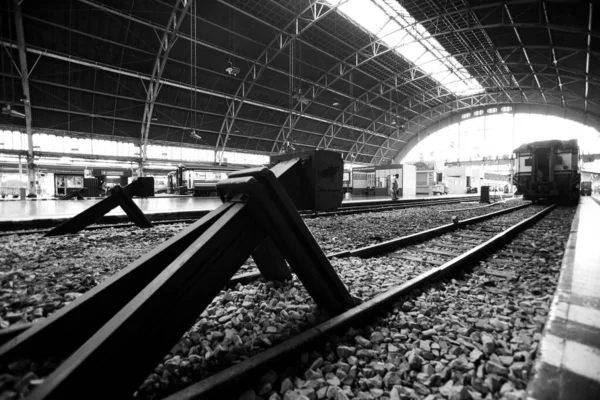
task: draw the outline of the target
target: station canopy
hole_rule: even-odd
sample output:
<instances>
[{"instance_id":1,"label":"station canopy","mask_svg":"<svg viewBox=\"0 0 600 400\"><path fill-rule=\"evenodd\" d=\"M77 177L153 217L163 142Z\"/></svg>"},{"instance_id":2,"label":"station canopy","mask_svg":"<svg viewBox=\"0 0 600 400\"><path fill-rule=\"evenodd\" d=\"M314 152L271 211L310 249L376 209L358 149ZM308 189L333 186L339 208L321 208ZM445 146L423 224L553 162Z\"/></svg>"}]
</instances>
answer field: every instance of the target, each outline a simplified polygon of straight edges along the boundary
<instances>
[{"instance_id":1,"label":"station canopy","mask_svg":"<svg viewBox=\"0 0 600 400\"><path fill-rule=\"evenodd\" d=\"M420 134L464 112L493 107L559 116L600 127L600 39L598 6L590 2L555 1L311 0L61 0L49 2L21 1L33 128L44 131L165 145L194 145L223 152L240 150L266 154L327 148L341 152L346 162L390 164L401 151L414 145ZM25 126L22 81L19 71L19 47L14 19L15 0L1 5L1 103L6 112L8 106L18 113L2 112L0 123L4 127Z\"/></svg>"}]
</instances>

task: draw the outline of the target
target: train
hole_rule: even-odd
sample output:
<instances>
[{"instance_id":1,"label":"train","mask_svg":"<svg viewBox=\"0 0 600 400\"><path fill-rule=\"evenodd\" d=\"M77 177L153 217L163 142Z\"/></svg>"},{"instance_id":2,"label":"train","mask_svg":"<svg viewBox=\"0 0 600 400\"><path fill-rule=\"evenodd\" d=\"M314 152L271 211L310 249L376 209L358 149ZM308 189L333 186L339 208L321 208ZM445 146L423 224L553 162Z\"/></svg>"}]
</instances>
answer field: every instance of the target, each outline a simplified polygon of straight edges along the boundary
<instances>
[{"instance_id":1,"label":"train","mask_svg":"<svg viewBox=\"0 0 600 400\"><path fill-rule=\"evenodd\" d=\"M184 194L192 193L195 197L216 196L216 183L223 179L227 179L228 171L216 171L188 169L184 166L180 166L175 170L170 172L166 175L154 175L155 185L155 193Z\"/></svg>"},{"instance_id":2,"label":"train","mask_svg":"<svg viewBox=\"0 0 600 400\"><path fill-rule=\"evenodd\" d=\"M554 140L540 141L523 144L514 150L516 165L516 171L513 182L517 188L517 194L522 194L525 200L540 201L552 201L571 204L576 204L579 199L581 175L579 169L579 149L577 140Z\"/></svg>"},{"instance_id":3,"label":"train","mask_svg":"<svg viewBox=\"0 0 600 400\"><path fill-rule=\"evenodd\" d=\"M588 195L589 196L593 195L592 194L592 182L590 181L582 181L580 187L580 191L582 196Z\"/></svg>"}]
</instances>

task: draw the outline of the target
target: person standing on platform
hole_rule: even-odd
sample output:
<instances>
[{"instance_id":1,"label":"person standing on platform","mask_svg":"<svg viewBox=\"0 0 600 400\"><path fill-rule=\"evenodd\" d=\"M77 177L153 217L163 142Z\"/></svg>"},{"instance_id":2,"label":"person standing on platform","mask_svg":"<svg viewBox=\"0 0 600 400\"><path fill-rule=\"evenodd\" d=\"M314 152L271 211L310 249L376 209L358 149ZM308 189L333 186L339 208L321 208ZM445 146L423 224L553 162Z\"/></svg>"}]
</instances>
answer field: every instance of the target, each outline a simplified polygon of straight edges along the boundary
<instances>
[{"instance_id":1,"label":"person standing on platform","mask_svg":"<svg viewBox=\"0 0 600 400\"><path fill-rule=\"evenodd\" d=\"M397 195L398 189L398 181L399 175L397 174L391 176L391 196L392 200L396 200L398 199Z\"/></svg>"}]
</instances>

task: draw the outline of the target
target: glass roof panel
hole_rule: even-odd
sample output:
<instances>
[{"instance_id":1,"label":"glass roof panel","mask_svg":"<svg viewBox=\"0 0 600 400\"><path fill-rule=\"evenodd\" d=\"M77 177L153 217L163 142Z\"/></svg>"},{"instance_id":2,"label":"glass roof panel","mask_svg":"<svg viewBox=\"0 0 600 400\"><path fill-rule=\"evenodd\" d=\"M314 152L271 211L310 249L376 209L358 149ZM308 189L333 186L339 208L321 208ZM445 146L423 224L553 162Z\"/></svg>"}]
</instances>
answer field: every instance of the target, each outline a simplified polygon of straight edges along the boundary
<instances>
[{"instance_id":1,"label":"glass roof panel","mask_svg":"<svg viewBox=\"0 0 600 400\"><path fill-rule=\"evenodd\" d=\"M440 43L395 0L324 0L333 6L339 4L338 11L364 29L378 38L384 44L415 65L422 71L437 81L448 90L458 96L466 96L485 91L482 87L457 60L446 51Z\"/></svg>"}]
</instances>

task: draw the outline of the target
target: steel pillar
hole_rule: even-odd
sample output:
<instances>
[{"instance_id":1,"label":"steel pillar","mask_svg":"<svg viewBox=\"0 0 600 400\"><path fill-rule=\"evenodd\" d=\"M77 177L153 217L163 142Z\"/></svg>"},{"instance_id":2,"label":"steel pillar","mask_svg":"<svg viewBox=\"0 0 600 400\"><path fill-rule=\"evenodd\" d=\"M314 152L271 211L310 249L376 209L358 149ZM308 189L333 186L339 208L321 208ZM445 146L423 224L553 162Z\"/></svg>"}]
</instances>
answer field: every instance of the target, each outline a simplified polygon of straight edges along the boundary
<instances>
[{"instance_id":1,"label":"steel pillar","mask_svg":"<svg viewBox=\"0 0 600 400\"><path fill-rule=\"evenodd\" d=\"M20 72L23 90L23 101L24 105L27 139L28 146L27 153L27 164L28 186L29 195L33 197L37 196L36 189L36 170L35 170L32 133L32 118L29 85L29 74L27 65L25 41L23 26L23 22L19 0L13 0L14 10L15 25L17 36L20 68Z\"/></svg>"}]
</instances>

